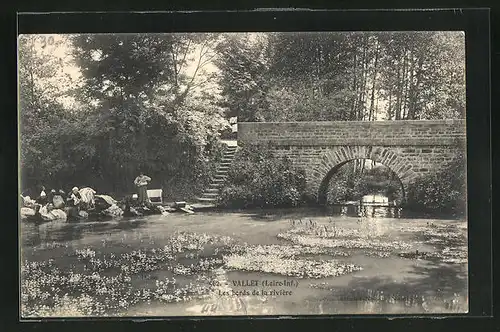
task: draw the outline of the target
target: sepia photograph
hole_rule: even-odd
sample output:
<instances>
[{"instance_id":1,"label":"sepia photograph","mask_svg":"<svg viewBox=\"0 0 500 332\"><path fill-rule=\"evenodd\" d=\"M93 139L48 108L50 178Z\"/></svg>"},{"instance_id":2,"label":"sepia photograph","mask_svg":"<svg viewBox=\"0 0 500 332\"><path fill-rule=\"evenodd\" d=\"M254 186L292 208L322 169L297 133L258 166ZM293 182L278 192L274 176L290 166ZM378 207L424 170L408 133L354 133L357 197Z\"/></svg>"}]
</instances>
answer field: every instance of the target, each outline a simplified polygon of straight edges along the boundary
<instances>
[{"instance_id":1,"label":"sepia photograph","mask_svg":"<svg viewBox=\"0 0 500 332\"><path fill-rule=\"evenodd\" d=\"M20 34L18 38L18 122L20 319L84 317L165 317L311 315L465 314L469 311L466 122L466 52L464 31L326 31L318 32L220 32L40 34Z\"/></svg>"}]
</instances>

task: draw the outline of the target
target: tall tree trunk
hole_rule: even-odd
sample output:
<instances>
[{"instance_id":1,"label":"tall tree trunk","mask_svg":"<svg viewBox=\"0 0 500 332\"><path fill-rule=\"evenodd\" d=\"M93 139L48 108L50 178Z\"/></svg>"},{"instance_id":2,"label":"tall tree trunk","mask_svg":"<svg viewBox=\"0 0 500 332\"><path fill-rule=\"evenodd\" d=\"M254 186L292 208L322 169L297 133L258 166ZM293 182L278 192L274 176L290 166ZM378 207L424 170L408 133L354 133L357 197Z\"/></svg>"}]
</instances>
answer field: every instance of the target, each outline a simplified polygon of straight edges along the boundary
<instances>
[{"instance_id":1,"label":"tall tree trunk","mask_svg":"<svg viewBox=\"0 0 500 332\"><path fill-rule=\"evenodd\" d=\"M178 89L178 72L177 63L176 54L173 48L173 43L171 43L170 46L171 55L172 59L173 67L173 73L174 91L177 95Z\"/></svg>"},{"instance_id":2,"label":"tall tree trunk","mask_svg":"<svg viewBox=\"0 0 500 332\"><path fill-rule=\"evenodd\" d=\"M408 80L407 81L408 69L408 65L407 50L405 49L403 72L402 80L401 93L401 101L402 99L401 106L401 118L402 120L406 119L406 115L405 112L407 99L406 98L406 91Z\"/></svg>"},{"instance_id":3,"label":"tall tree trunk","mask_svg":"<svg viewBox=\"0 0 500 332\"><path fill-rule=\"evenodd\" d=\"M387 118L388 120L392 120L393 115L392 108L392 87L391 85L389 92L388 103L387 114Z\"/></svg>"},{"instance_id":4,"label":"tall tree trunk","mask_svg":"<svg viewBox=\"0 0 500 332\"><path fill-rule=\"evenodd\" d=\"M41 105L40 101L37 96L36 89L35 90L34 66L33 61L29 61L29 66L30 86L31 98L30 102L32 107L36 108L35 112L39 112L41 109ZM35 54L35 48L34 50L35 42L32 38L30 41L30 53L31 55Z\"/></svg>"},{"instance_id":5,"label":"tall tree trunk","mask_svg":"<svg viewBox=\"0 0 500 332\"><path fill-rule=\"evenodd\" d=\"M407 71L406 66L407 66L406 59L407 61L406 54L406 49L405 52L405 56L403 56L403 61L401 71L402 71L401 75L398 75L398 89L397 94L398 100L396 114L396 120L399 120L404 119L404 114L402 117L402 112L404 101L405 103L403 92L404 94L404 87L406 79L406 75Z\"/></svg>"},{"instance_id":6,"label":"tall tree trunk","mask_svg":"<svg viewBox=\"0 0 500 332\"><path fill-rule=\"evenodd\" d=\"M423 57L421 53L418 60L418 64L416 72L416 81L414 85L413 86L413 90L411 96L411 115L412 119L417 119L419 115L417 113L419 105L418 104L419 87L421 78L423 62Z\"/></svg>"},{"instance_id":7,"label":"tall tree trunk","mask_svg":"<svg viewBox=\"0 0 500 332\"><path fill-rule=\"evenodd\" d=\"M411 50L406 52L407 66L407 71L405 77L404 93L403 114L403 119L410 119L409 114L410 114L409 105L409 91L411 87L413 78L414 65L414 61L411 60L414 60L409 57L413 58Z\"/></svg>"},{"instance_id":8,"label":"tall tree trunk","mask_svg":"<svg viewBox=\"0 0 500 332\"><path fill-rule=\"evenodd\" d=\"M397 78L396 85L397 83L396 90L396 100L394 112L395 120L400 120L401 118L401 74L402 68L398 67Z\"/></svg>"},{"instance_id":9,"label":"tall tree trunk","mask_svg":"<svg viewBox=\"0 0 500 332\"><path fill-rule=\"evenodd\" d=\"M355 47L354 52L354 57L353 70L354 74L353 81L353 86L352 90L354 93L352 104L350 119L348 120L355 120L357 95L356 96L357 88L357 50Z\"/></svg>"},{"instance_id":10,"label":"tall tree trunk","mask_svg":"<svg viewBox=\"0 0 500 332\"><path fill-rule=\"evenodd\" d=\"M374 70L372 80L371 98L369 116L368 120L371 121L373 120L374 108L375 91L376 83L377 72L379 51L378 44L377 44L375 56L374 65Z\"/></svg>"},{"instance_id":11,"label":"tall tree trunk","mask_svg":"<svg viewBox=\"0 0 500 332\"><path fill-rule=\"evenodd\" d=\"M318 88L319 93L319 97L322 98L324 97L324 90L323 83L321 80L322 75L322 71L321 69L323 64L322 53L323 55L322 49L322 45L320 44L317 49L318 54L317 57L317 72L319 85Z\"/></svg>"},{"instance_id":12,"label":"tall tree trunk","mask_svg":"<svg viewBox=\"0 0 500 332\"><path fill-rule=\"evenodd\" d=\"M364 116L365 107L366 99L366 94L367 72L367 46L368 46L366 41L367 39L365 38L364 48L363 55L363 66L362 79L360 95L359 103L358 108L358 113L357 120L363 120Z\"/></svg>"}]
</instances>

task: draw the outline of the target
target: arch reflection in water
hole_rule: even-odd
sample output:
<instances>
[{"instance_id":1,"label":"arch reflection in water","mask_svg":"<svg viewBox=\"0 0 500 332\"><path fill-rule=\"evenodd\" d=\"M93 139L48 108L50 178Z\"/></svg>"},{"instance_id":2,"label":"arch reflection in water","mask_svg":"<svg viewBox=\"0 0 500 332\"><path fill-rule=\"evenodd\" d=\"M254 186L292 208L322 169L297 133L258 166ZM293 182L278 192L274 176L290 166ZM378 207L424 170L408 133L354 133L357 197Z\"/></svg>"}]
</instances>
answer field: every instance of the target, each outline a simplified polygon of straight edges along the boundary
<instances>
[{"instance_id":1,"label":"arch reflection in water","mask_svg":"<svg viewBox=\"0 0 500 332\"><path fill-rule=\"evenodd\" d=\"M361 203L365 205L379 205L388 206L394 203L389 203L389 198L385 196L377 194L372 194L374 195L364 195L361 200Z\"/></svg>"}]
</instances>

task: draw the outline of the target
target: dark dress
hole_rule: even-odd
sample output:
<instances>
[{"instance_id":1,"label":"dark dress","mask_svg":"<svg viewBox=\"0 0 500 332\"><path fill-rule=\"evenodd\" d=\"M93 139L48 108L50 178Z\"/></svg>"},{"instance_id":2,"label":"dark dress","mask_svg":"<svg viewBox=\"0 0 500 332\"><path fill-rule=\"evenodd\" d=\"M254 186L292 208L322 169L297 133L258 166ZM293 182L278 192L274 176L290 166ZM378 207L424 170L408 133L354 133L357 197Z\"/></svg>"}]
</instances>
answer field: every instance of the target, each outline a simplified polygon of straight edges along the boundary
<instances>
[{"instance_id":1,"label":"dark dress","mask_svg":"<svg viewBox=\"0 0 500 332\"><path fill-rule=\"evenodd\" d=\"M147 186L143 185L145 186L138 186L138 202L139 204L143 204L147 203L148 199L147 192Z\"/></svg>"},{"instance_id":2,"label":"dark dress","mask_svg":"<svg viewBox=\"0 0 500 332\"><path fill-rule=\"evenodd\" d=\"M55 192L49 192L47 195L47 202L49 203L53 203L53 199L55 194Z\"/></svg>"},{"instance_id":3,"label":"dark dress","mask_svg":"<svg viewBox=\"0 0 500 332\"><path fill-rule=\"evenodd\" d=\"M48 199L47 195L41 195L36 199L36 203L40 204L41 205L45 205L49 202Z\"/></svg>"},{"instance_id":4,"label":"dark dress","mask_svg":"<svg viewBox=\"0 0 500 332\"><path fill-rule=\"evenodd\" d=\"M139 175L134 181L134 183L137 187L138 203L139 205L143 205L147 203L149 201L147 193L147 185L149 181L151 181L150 177L143 175Z\"/></svg>"},{"instance_id":5,"label":"dark dress","mask_svg":"<svg viewBox=\"0 0 500 332\"><path fill-rule=\"evenodd\" d=\"M79 205L74 203L76 202L74 200L71 196L71 194L69 194L69 197L66 204L68 217L69 220L75 220L79 218ZM81 197L79 193L78 192L74 195L79 199L81 199Z\"/></svg>"}]
</instances>

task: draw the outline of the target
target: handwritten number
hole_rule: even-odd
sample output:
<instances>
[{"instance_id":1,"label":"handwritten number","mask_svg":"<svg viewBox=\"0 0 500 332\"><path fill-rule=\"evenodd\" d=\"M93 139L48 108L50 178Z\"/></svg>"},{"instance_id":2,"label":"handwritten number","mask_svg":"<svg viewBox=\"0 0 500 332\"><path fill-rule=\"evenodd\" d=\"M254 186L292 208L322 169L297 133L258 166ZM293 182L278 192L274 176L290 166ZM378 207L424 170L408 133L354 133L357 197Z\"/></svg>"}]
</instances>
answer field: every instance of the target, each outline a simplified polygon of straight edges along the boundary
<instances>
[{"instance_id":1,"label":"handwritten number","mask_svg":"<svg viewBox=\"0 0 500 332\"><path fill-rule=\"evenodd\" d=\"M213 313L217 311L217 304L215 303L211 304L204 304L201 311L203 313L211 312Z\"/></svg>"},{"instance_id":2,"label":"handwritten number","mask_svg":"<svg viewBox=\"0 0 500 332\"><path fill-rule=\"evenodd\" d=\"M46 37L44 36L42 36L41 35L40 40L42 44L42 47L43 49L46 45Z\"/></svg>"},{"instance_id":3,"label":"handwritten number","mask_svg":"<svg viewBox=\"0 0 500 332\"><path fill-rule=\"evenodd\" d=\"M48 44L49 46L54 45L54 38L53 36L49 36L48 38L45 36L40 36L40 38L39 39L42 45L42 48L45 48Z\"/></svg>"},{"instance_id":4,"label":"handwritten number","mask_svg":"<svg viewBox=\"0 0 500 332\"><path fill-rule=\"evenodd\" d=\"M225 305L224 305L223 301L219 301L216 303L212 303L204 304L201 311L203 313L214 313L220 310L225 311L226 309ZM226 308L232 311L244 311L246 315L247 311L247 310L245 302L241 299L235 299L229 303L229 308Z\"/></svg>"},{"instance_id":5,"label":"handwritten number","mask_svg":"<svg viewBox=\"0 0 500 332\"><path fill-rule=\"evenodd\" d=\"M243 299L238 299L238 311L243 310L245 314L247 314L247 310L245 302L244 303Z\"/></svg>"}]
</instances>

